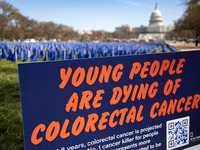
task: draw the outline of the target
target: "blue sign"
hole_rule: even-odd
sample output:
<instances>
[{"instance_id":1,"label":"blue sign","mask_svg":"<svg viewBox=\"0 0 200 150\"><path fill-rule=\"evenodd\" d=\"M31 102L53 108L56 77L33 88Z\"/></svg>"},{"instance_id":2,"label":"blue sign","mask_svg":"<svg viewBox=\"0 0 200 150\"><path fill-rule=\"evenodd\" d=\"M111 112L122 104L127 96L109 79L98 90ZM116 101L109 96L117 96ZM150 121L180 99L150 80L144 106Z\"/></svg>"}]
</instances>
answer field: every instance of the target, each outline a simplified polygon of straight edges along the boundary
<instances>
[{"instance_id":1,"label":"blue sign","mask_svg":"<svg viewBox=\"0 0 200 150\"><path fill-rule=\"evenodd\" d=\"M181 149L193 146L200 143L199 117L200 115L200 51L187 52L156 54L100 58L34 63L23 63L18 65L22 106L23 124L25 145L25 149L30 150L46 149L57 150L74 150L78 149L89 150L139 150L162 149L170 150L173 149Z\"/></svg>"}]
</instances>

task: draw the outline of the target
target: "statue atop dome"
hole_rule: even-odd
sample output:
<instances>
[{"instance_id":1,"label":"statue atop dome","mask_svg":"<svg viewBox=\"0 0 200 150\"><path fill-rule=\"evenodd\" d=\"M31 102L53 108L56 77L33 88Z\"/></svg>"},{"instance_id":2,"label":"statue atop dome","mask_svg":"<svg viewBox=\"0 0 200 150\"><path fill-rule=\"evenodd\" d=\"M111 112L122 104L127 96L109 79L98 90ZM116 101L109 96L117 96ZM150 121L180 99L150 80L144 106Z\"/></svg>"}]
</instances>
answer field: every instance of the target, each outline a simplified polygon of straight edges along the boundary
<instances>
[{"instance_id":1,"label":"statue atop dome","mask_svg":"<svg viewBox=\"0 0 200 150\"><path fill-rule=\"evenodd\" d=\"M155 10L158 9L157 3L156 2L155 9Z\"/></svg>"}]
</instances>

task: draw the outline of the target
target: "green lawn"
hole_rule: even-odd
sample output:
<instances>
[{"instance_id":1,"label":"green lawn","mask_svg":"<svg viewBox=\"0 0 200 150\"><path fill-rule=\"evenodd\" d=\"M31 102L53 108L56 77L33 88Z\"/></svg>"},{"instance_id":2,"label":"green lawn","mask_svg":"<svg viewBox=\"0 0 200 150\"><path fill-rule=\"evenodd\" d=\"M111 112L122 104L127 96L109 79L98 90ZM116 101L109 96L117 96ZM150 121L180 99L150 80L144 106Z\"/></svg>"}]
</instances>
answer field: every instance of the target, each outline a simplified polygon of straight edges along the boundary
<instances>
[{"instance_id":1,"label":"green lawn","mask_svg":"<svg viewBox=\"0 0 200 150\"><path fill-rule=\"evenodd\" d=\"M22 122L21 105L20 98L19 83L18 74L17 63L13 63L9 61L5 60L0 60L0 150L17 150L24 149L23 136Z\"/></svg>"}]
</instances>

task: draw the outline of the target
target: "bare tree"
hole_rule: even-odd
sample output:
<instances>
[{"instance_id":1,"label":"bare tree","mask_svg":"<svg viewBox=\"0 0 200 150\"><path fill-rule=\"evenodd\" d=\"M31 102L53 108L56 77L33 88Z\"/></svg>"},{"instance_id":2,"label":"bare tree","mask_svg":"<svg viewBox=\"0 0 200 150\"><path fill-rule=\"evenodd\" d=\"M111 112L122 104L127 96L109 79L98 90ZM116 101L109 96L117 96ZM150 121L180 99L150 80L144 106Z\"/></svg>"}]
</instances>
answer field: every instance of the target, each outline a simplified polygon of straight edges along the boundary
<instances>
[{"instance_id":1,"label":"bare tree","mask_svg":"<svg viewBox=\"0 0 200 150\"><path fill-rule=\"evenodd\" d=\"M200 36L200 0L187 0L187 1L185 0L185 4L187 7L187 8L184 14L175 24L175 30L179 31L180 30L189 30L193 31L196 37Z\"/></svg>"},{"instance_id":2,"label":"bare tree","mask_svg":"<svg viewBox=\"0 0 200 150\"><path fill-rule=\"evenodd\" d=\"M5 31L8 29L9 28L7 28L10 22L12 21L13 17L16 13L17 11L18 13L18 9L15 8L10 4L3 0L4 1L0 1L0 19L1 17L0 22L0 39L3 40Z\"/></svg>"}]
</instances>

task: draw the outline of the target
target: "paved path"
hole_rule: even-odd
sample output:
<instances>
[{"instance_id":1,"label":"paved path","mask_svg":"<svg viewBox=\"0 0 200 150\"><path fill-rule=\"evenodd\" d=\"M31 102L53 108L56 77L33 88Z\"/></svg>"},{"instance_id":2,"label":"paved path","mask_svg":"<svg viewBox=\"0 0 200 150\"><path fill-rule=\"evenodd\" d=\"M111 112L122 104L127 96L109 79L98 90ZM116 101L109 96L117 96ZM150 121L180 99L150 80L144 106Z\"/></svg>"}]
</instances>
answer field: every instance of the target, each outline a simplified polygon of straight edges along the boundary
<instances>
[{"instance_id":1,"label":"paved path","mask_svg":"<svg viewBox=\"0 0 200 150\"><path fill-rule=\"evenodd\" d=\"M170 45L179 49L183 51L197 50L200 50L200 42L197 49L195 46L195 43L187 43L179 42L177 43L167 43Z\"/></svg>"}]
</instances>

